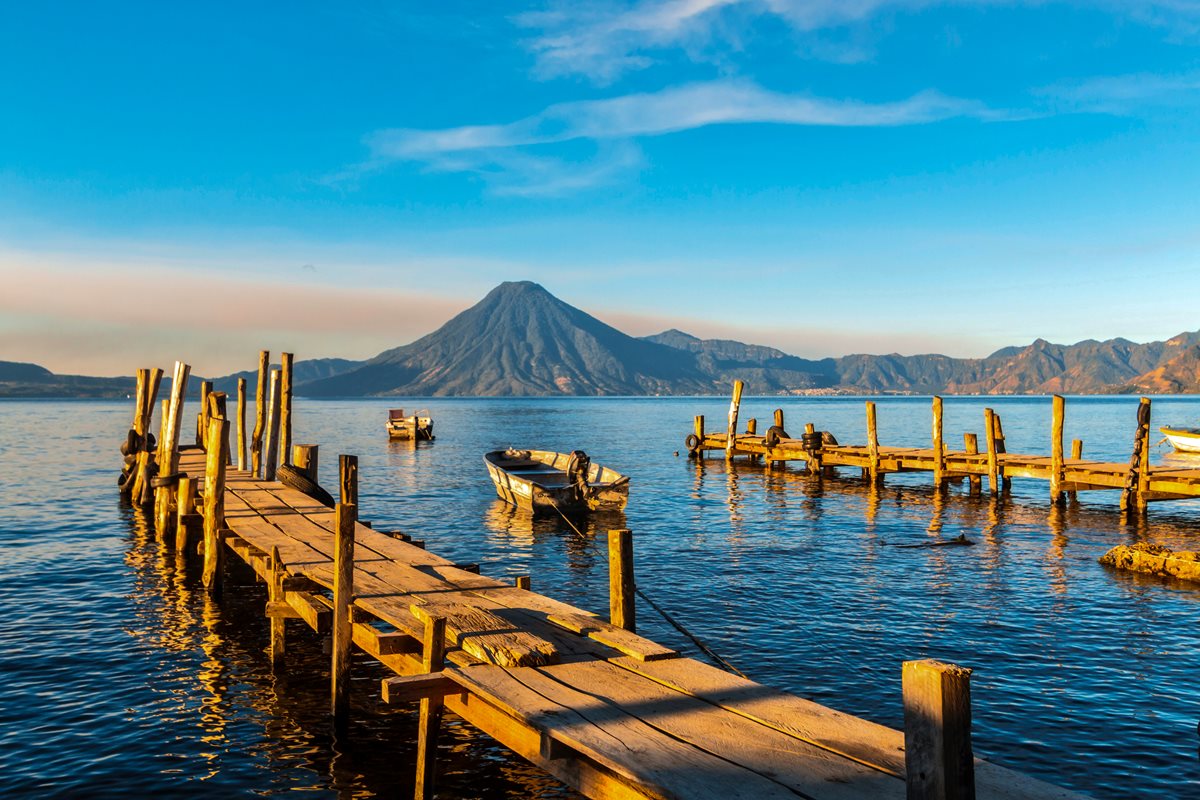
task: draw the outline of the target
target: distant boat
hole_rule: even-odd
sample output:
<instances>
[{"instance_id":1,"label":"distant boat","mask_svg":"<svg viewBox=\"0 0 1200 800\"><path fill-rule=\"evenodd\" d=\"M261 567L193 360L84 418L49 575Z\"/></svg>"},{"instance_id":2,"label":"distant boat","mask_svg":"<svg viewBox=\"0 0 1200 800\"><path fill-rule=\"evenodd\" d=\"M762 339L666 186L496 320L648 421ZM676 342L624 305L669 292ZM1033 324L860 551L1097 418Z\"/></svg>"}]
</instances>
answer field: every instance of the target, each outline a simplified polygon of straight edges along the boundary
<instances>
[{"instance_id":1,"label":"distant boat","mask_svg":"<svg viewBox=\"0 0 1200 800\"><path fill-rule=\"evenodd\" d=\"M1190 453L1200 453L1200 428L1166 427L1160 427L1160 431L1173 446L1177 452Z\"/></svg>"},{"instance_id":2,"label":"distant boat","mask_svg":"<svg viewBox=\"0 0 1200 800\"><path fill-rule=\"evenodd\" d=\"M577 450L569 454L535 450L510 450L489 452L483 458L500 499L535 512L544 511L621 510L628 500L629 478L613 470L592 463L585 452Z\"/></svg>"},{"instance_id":3,"label":"distant boat","mask_svg":"<svg viewBox=\"0 0 1200 800\"><path fill-rule=\"evenodd\" d=\"M415 415L406 417L402 409L390 409L387 424L387 430L391 438L410 440L425 440L430 441L434 439L432 417Z\"/></svg>"}]
</instances>

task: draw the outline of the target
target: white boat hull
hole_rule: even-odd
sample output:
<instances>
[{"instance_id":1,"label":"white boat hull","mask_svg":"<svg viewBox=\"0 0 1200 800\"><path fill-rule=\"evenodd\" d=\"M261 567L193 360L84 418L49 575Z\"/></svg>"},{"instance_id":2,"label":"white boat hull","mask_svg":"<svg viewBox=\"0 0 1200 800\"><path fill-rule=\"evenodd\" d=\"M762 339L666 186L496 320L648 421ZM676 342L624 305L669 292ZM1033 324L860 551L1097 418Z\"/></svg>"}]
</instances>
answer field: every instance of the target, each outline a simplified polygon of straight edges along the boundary
<instances>
[{"instance_id":1,"label":"white boat hull","mask_svg":"<svg viewBox=\"0 0 1200 800\"><path fill-rule=\"evenodd\" d=\"M1200 430L1174 429L1165 427L1160 429L1166 439L1170 442L1177 452L1190 453L1200 453Z\"/></svg>"}]
</instances>

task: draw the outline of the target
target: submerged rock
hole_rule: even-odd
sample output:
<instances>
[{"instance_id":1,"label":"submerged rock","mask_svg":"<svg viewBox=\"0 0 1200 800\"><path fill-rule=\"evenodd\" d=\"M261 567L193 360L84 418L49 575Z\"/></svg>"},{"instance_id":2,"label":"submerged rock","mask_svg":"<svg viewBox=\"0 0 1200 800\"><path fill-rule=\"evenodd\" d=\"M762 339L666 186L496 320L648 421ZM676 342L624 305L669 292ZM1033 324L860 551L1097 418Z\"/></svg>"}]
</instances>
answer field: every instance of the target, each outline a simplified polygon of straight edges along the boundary
<instances>
[{"instance_id":1,"label":"submerged rock","mask_svg":"<svg viewBox=\"0 0 1200 800\"><path fill-rule=\"evenodd\" d=\"M1113 548L1100 558L1100 563L1119 569L1163 576L1168 576L1193 581L1200 582L1200 552L1184 551L1172 551L1160 545L1144 543L1138 543L1130 546L1120 545Z\"/></svg>"}]
</instances>

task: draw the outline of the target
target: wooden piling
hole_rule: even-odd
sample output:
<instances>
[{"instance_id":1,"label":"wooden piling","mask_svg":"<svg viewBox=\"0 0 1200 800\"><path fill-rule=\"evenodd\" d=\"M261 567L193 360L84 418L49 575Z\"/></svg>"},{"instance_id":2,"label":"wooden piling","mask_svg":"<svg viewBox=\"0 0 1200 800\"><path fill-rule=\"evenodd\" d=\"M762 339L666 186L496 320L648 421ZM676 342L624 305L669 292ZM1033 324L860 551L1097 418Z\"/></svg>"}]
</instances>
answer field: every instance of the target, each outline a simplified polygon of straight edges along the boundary
<instances>
[{"instance_id":1,"label":"wooden piling","mask_svg":"<svg viewBox=\"0 0 1200 800\"><path fill-rule=\"evenodd\" d=\"M281 380L280 431L280 458L283 463L290 463L292 434L293 353L281 353Z\"/></svg>"},{"instance_id":2,"label":"wooden piling","mask_svg":"<svg viewBox=\"0 0 1200 800\"><path fill-rule=\"evenodd\" d=\"M209 407L209 396L212 391L212 381L201 381L199 409L197 420L196 439L196 446L205 447L207 439L208 423L210 418Z\"/></svg>"},{"instance_id":3,"label":"wooden piling","mask_svg":"<svg viewBox=\"0 0 1200 800\"><path fill-rule=\"evenodd\" d=\"M266 420L266 408L269 401L267 393L267 384L270 354L268 350L261 350L259 356L259 362L256 386L256 410L255 426L252 435L250 447L252 473L257 477L261 477L262 473L261 463L263 442Z\"/></svg>"},{"instance_id":4,"label":"wooden piling","mask_svg":"<svg viewBox=\"0 0 1200 800\"><path fill-rule=\"evenodd\" d=\"M869 479L873 482L881 481L879 444L877 429L876 404L871 401L866 401L867 442L869 463L868 468Z\"/></svg>"},{"instance_id":5,"label":"wooden piling","mask_svg":"<svg viewBox=\"0 0 1200 800\"><path fill-rule=\"evenodd\" d=\"M783 429L784 425L784 413L783 409L779 408L774 410L774 425Z\"/></svg>"},{"instance_id":6,"label":"wooden piling","mask_svg":"<svg viewBox=\"0 0 1200 800\"><path fill-rule=\"evenodd\" d=\"M302 472L314 482L318 482L318 463L319 449L318 445L297 444L293 446L291 464Z\"/></svg>"},{"instance_id":7,"label":"wooden piling","mask_svg":"<svg viewBox=\"0 0 1200 800\"><path fill-rule=\"evenodd\" d=\"M191 366L177 361L174 370L167 425L163 432L164 434L158 445L157 467L159 477L177 473L179 459L178 445L187 386ZM155 497L156 515L156 530L164 537L169 535L172 522L170 512L175 500L176 487L166 486L158 488Z\"/></svg>"},{"instance_id":8,"label":"wooden piling","mask_svg":"<svg viewBox=\"0 0 1200 800\"><path fill-rule=\"evenodd\" d=\"M1063 439L1065 410L1065 402L1062 396L1055 394L1052 398L1051 459L1050 494L1051 503L1061 503L1064 499L1062 488L1064 477L1064 443Z\"/></svg>"},{"instance_id":9,"label":"wooden piling","mask_svg":"<svg viewBox=\"0 0 1200 800\"><path fill-rule=\"evenodd\" d=\"M907 796L911 800L975 800L974 759L971 743L970 669L927 659L903 662L902 676L904 715L905 764Z\"/></svg>"},{"instance_id":10,"label":"wooden piling","mask_svg":"<svg viewBox=\"0 0 1200 800\"><path fill-rule=\"evenodd\" d=\"M697 443L695 449L689 449L689 457L695 456L699 457L704 455L703 445L705 433L705 419L703 415L696 415L694 418L694 434Z\"/></svg>"},{"instance_id":11,"label":"wooden piling","mask_svg":"<svg viewBox=\"0 0 1200 800\"><path fill-rule=\"evenodd\" d=\"M1083 456L1083 442L1079 439L1072 439L1071 459L1075 461L1081 460ZM1068 499L1073 502L1077 500L1077 492L1072 489L1067 492Z\"/></svg>"},{"instance_id":12,"label":"wooden piling","mask_svg":"<svg viewBox=\"0 0 1200 800\"><path fill-rule=\"evenodd\" d=\"M356 516L354 505L339 502L335 507L334 593L332 631L331 708L335 729L344 729L348 716L350 653L352 634L351 608L353 591L354 549L354 528Z\"/></svg>"},{"instance_id":13,"label":"wooden piling","mask_svg":"<svg viewBox=\"0 0 1200 800\"><path fill-rule=\"evenodd\" d=\"M1003 455L1007 452L1001 417L998 413L994 413L994 420L996 451L998 455ZM1011 488L1011 478L1006 475L1002 464L999 469L1001 489L1006 492Z\"/></svg>"},{"instance_id":14,"label":"wooden piling","mask_svg":"<svg viewBox=\"0 0 1200 800\"><path fill-rule=\"evenodd\" d=\"M246 435L246 378L237 378L237 416L236 425L237 449L236 466L239 471L247 470L246 450L247 446Z\"/></svg>"},{"instance_id":15,"label":"wooden piling","mask_svg":"<svg viewBox=\"0 0 1200 800\"><path fill-rule=\"evenodd\" d=\"M984 408L985 436L987 451L987 461L989 489L993 495L997 493L999 488L998 456L996 446L994 411L990 408Z\"/></svg>"},{"instance_id":16,"label":"wooden piling","mask_svg":"<svg viewBox=\"0 0 1200 800\"><path fill-rule=\"evenodd\" d=\"M744 385L741 380L735 380L731 402L728 414L728 425L727 432L726 453L727 459L732 458L736 441L738 416Z\"/></svg>"},{"instance_id":17,"label":"wooden piling","mask_svg":"<svg viewBox=\"0 0 1200 800\"><path fill-rule=\"evenodd\" d=\"M943 439L943 399L939 396L934 396L932 400L932 442L934 463L933 468L933 478L935 486L941 489L945 484L945 451Z\"/></svg>"},{"instance_id":18,"label":"wooden piling","mask_svg":"<svg viewBox=\"0 0 1200 800\"><path fill-rule=\"evenodd\" d=\"M275 481L279 450L280 399L279 370L272 370L270 378L269 400L267 412L266 437L263 458L263 480L270 481Z\"/></svg>"},{"instance_id":19,"label":"wooden piling","mask_svg":"<svg viewBox=\"0 0 1200 800\"><path fill-rule=\"evenodd\" d=\"M746 429L746 433L752 435L757 435L757 422L756 418L751 418L747 420Z\"/></svg>"},{"instance_id":20,"label":"wooden piling","mask_svg":"<svg viewBox=\"0 0 1200 800\"><path fill-rule=\"evenodd\" d=\"M973 455L978 454L978 438L976 433L964 433L964 449L967 454ZM973 495L979 494L981 489L981 477L973 474L968 476L969 493Z\"/></svg>"},{"instance_id":21,"label":"wooden piling","mask_svg":"<svg viewBox=\"0 0 1200 800\"><path fill-rule=\"evenodd\" d=\"M527 590L531 590L531 576L527 575L523 575L515 577L515 584L516 588Z\"/></svg>"},{"instance_id":22,"label":"wooden piling","mask_svg":"<svg viewBox=\"0 0 1200 800\"><path fill-rule=\"evenodd\" d=\"M1135 505L1140 510L1146 509L1146 493L1148 489L1149 469L1149 434L1151 415L1151 400L1147 397L1141 397L1139 403L1133 450L1120 500L1120 509L1124 511Z\"/></svg>"},{"instance_id":23,"label":"wooden piling","mask_svg":"<svg viewBox=\"0 0 1200 800\"><path fill-rule=\"evenodd\" d=\"M636 610L635 595L636 587L633 568L632 532L627 529L615 529L608 532L610 607L610 621L612 625L634 632L636 631Z\"/></svg>"},{"instance_id":24,"label":"wooden piling","mask_svg":"<svg viewBox=\"0 0 1200 800\"><path fill-rule=\"evenodd\" d=\"M339 491L341 503L349 504L355 510L358 505L358 460L356 455L339 455Z\"/></svg>"},{"instance_id":25,"label":"wooden piling","mask_svg":"<svg viewBox=\"0 0 1200 800\"><path fill-rule=\"evenodd\" d=\"M436 755L437 741L443 711L444 699L441 693L423 697L420 702L417 757L414 799L419 800L432 800L436 767ZM440 672L444 665L445 633L446 621L444 617L430 614L423 607L412 605L411 612L424 623L422 658L422 671L427 674Z\"/></svg>"},{"instance_id":26,"label":"wooden piling","mask_svg":"<svg viewBox=\"0 0 1200 800\"><path fill-rule=\"evenodd\" d=\"M179 484L177 488L177 509L175 539L175 547L177 555L186 556L188 551L191 527L191 522L195 513L196 495L196 481L189 476L180 477Z\"/></svg>"},{"instance_id":27,"label":"wooden piling","mask_svg":"<svg viewBox=\"0 0 1200 800\"><path fill-rule=\"evenodd\" d=\"M221 533L224 528L224 491L229 449L228 440L229 424L227 420L214 418L210 421L206 449L206 465L204 495L204 558L203 583L212 597L219 598L221 594L221 568L224 550L221 540Z\"/></svg>"},{"instance_id":28,"label":"wooden piling","mask_svg":"<svg viewBox=\"0 0 1200 800\"><path fill-rule=\"evenodd\" d=\"M284 580L288 575L283 565L278 546L273 546L270 558L270 564L268 590L268 596L273 608L277 608L286 601L284 590ZM273 670L277 670L283 665L286 649L286 618L283 614L273 613L270 617L270 661Z\"/></svg>"}]
</instances>

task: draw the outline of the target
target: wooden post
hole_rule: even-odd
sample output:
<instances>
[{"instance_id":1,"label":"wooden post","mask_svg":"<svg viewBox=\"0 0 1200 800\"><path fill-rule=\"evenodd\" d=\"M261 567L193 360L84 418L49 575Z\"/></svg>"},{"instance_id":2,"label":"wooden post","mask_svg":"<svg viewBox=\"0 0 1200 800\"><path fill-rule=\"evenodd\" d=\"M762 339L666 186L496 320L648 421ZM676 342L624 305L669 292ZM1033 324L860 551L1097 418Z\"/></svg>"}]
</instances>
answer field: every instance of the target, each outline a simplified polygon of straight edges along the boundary
<instances>
[{"instance_id":1,"label":"wooden post","mask_svg":"<svg viewBox=\"0 0 1200 800\"><path fill-rule=\"evenodd\" d=\"M636 632L636 611L635 594L636 588L633 567L632 532L627 529L615 529L608 532L610 607L610 623L631 632Z\"/></svg>"},{"instance_id":2,"label":"wooden post","mask_svg":"<svg viewBox=\"0 0 1200 800\"><path fill-rule=\"evenodd\" d=\"M1078 461L1082 459L1083 455L1083 444L1081 439L1072 439L1071 460ZM1077 493L1074 489L1067 492L1068 499L1073 502L1077 500Z\"/></svg>"},{"instance_id":3,"label":"wooden post","mask_svg":"<svg viewBox=\"0 0 1200 800\"><path fill-rule=\"evenodd\" d=\"M444 700L442 695L423 697L420 702L417 758L414 800L432 800L434 787L437 741L442 716ZM412 605L411 612L425 624L423 640L422 669L427 674L441 671L444 665L445 631L445 618L430 614L420 606Z\"/></svg>"},{"instance_id":4,"label":"wooden post","mask_svg":"<svg viewBox=\"0 0 1200 800\"><path fill-rule=\"evenodd\" d=\"M279 451L280 397L279 370L272 370L271 374L265 448L263 463L263 480L270 481L275 480Z\"/></svg>"},{"instance_id":5,"label":"wooden post","mask_svg":"<svg viewBox=\"0 0 1200 800\"><path fill-rule=\"evenodd\" d=\"M292 447L292 465L301 471L314 482L318 482L318 460L319 450L318 445L307 445L297 444Z\"/></svg>"},{"instance_id":6,"label":"wooden post","mask_svg":"<svg viewBox=\"0 0 1200 800\"><path fill-rule=\"evenodd\" d=\"M806 467L810 474L822 474L822 457L820 451L809 451L807 455ZM811 435L816 432L814 423L806 423L804 427L804 432Z\"/></svg>"},{"instance_id":7,"label":"wooden post","mask_svg":"<svg viewBox=\"0 0 1200 800\"><path fill-rule=\"evenodd\" d=\"M1148 469L1143 470L1143 466L1148 466L1149 461L1148 456L1144 451L1148 449L1151 412L1151 402L1149 398L1141 397L1137 413L1137 428L1135 432L1134 445L1120 501L1120 509L1124 511L1132 505L1144 510L1146 506L1144 493L1148 488ZM1147 473L1144 477L1143 472Z\"/></svg>"},{"instance_id":8,"label":"wooden post","mask_svg":"<svg viewBox=\"0 0 1200 800\"><path fill-rule=\"evenodd\" d=\"M132 501L144 508L157 502L157 493L150 483L150 465L152 461L157 464L162 444L167 438L167 426L169 422L169 409L170 403L168 399L162 399L160 406L160 429L156 447L160 449L153 453L145 451L139 454L140 477L141 482L140 486L135 486Z\"/></svg>"},{"instance_id":9,"label":"wooden post","mask_svg":"<svg viewBox=\"0 0 1200 800\"><path fill-rule=\"evenodd\" d=\"M281 353L281 395L280 418L280 459L285 463L290 463L292 435L292 401L293 379L293 353Z\"/></svg>"},{"instance_id":10,"label":"wooden post","mask_svg":"<svg viewBox=\"0 0 1200 800\"><path fill-rule=\"evenodd\" d=\"M751 418L747 420L746 429L747 434L755 435L757 432L757 422L756 418Z\"/></svg>"},{"instance_id":11,"label":"wooden post","mask_svg":"<svg viewBox=\"0 0 1200 800\"><path fill-rule=\"evenodd\" d=\"M976 433L964 433L964 448L966 453L970 455L978 454L978 438ZM969 494L974 495L979 494L981 489L981 476L972 473L968 478Z\"/></svg>"},{"instance_id":12,"label":"wooden post","mask_svg":"<svg viewBox=\"0 0 1200 800\"><path fill-rule=\"evenodd\" d=\"M783 428L784 426L784 413L783 409L779 408L774 411L774 425Z\"/></svg>"},{"instance_id":13,"label":"wooden post","mask_svg":"<svg viewBox=\"0 0 1200 800\"><path fill-rule=\"evenodd\" d=\"M902 671L907 797L911 800L975 800L974 759L971 743L970 669L931 660L904 661Z\"/></svg>"},{"instance_id":14,"label":"wooden post","mask_svg":"<svg viewBox=\"0 0 1200 800\"><path fill-rule=\"evenodd\" d=\"M1001 418L997 412L994 416L996 450L998 455L1006 454L1006 447ZM1002 464L999 469L1001 488L1007 492L1011 487L1011 478L1005 475Z\"/></svg>"},{"instance_id":15,"label":"wooden post","mask_svg":"<svg viewBox=\"0 0 1200 800\"><path fill-rule=\"evenodd\" d=\"M943 402L941 396L934 396L932 400L932 441L934 468L933 475L935 486L939 489L945 485L945 476L943 430Z\"/></svg>"},{"instance_id":16,"label":"wooden post","mask_svg":"<svg viewBox=\"0 0 1200 800\"><path fill-rule=\"evenodd\" d=\"M984 412L985 424L985 437L987 449L989 490L993 495L997 493L999 488L998 457L996 446L994 411L990 408L985 408Z\"/></svg>"},{"instance_id":17,"label":"wooden post","mask_svg":"<svg viewBox=\"0 0 1200 800\"><path fill-rule=\"evenodd\" d=\"M736 442L738 414L744 386L743 382L739 380L735 380L731 402L728 414L728 420L726 450L726 454L727 458L732 458Z\"/></svg>"},{"instance_id":18,"label":"wooden post","mask_svg":"<svg viewBox=\"0 0 1200 800\"><path fill-rule=\"evenodd\" d=\"M335 729L344 730L348 715L350 648L352 637L351 607L353 592L354 548L354 527L356 516L354 507L346 503L338 503L335 507L334 595L332 633L332 681L331 708Z\"/></svg>"},{"instance_id":19,"label":"wooden post","mask_svg":"<svg viewBox=\"0 0 1200 800\"><path fill-rule=\"evenodd\" d=\"M177 473L179 460L178 445L190 366L181 362L176 362L174 370L167 425L158 444L157 464L159 477ZM169 535L172 521L170 513L176 493L175 487L160 487L155 494L156 514L156 530L165 537Z\"/></svg>"},{"instance_id":20,"label":"wooden post","mask_svg":"<svg viewBox=\"0 0 1200 800\"><path fill-rule=\"evenodd\" d=\"M228 459L228 440L229 424L227 420L214 418L210 421L208 433L204 499L204 541L205 545L203 583L213 597L219 598L221 594L221 567L223 559L223 546L221 540L221 532L224 528L224 494L226 470Z\"/></svg>"},{"instance_id":21,"label":"wooden post","mask_svg":"<svg viewBox=\"0 0 1200 800\"><path fill-rule=\"evenodd\" d=\"M528 575L524 575L515 577L515 584L516 588L527 590L531 590L531 577Z\"/></svg>"},{"instance_id":22,"label":"wooden post","mask_svg":"<svg viewBox=\"0 0 1200 800\"><path fill-rule=\"evenodd\" d=\"M872 482L879 482L881 478L880 467L879 444L877 428L876 405L873 401L866 401L867 440L869 464L869 476Z\"/></svg>"},{"instance_id":23,"label":"wooden post","mask_svg":"<svg viewBox=\"0 0 1200 800\"><path fill-rule=\"evenodd\" d=\"M267 378L269 366L269 351L261 350L259 356L259 364L256 388L256 417L250 445L251 467L254 477L261 477L261 461L263 438L265 427L267 396Z\"/></svg>"},{"instance_id":24,"label":"wooden post","mask_svg":"<svg viewBox=\"0 0 1200 800\"><path fill-rule=\"evenodd\" d=\"M283 664L286 648L286 617L276 612L270 615L270 660L273 671L279 669ZM273 546L270 557L270 564L268 594L271 604L275 606L286 602L283 586L287 574L281 559L278 546Z\"/></svg>"},{"instance_id":25,"label":"wooden post","mask_svg":"<svg viewBox=\"0 0 1200 800\"><path fill-rule=\"evenodd\" d=\"M239 471L247 470L246 451L247 444L246 439L246 378L237 378L237 418L236 422L237 450L236 466Z\"/></svg>"},{"instance_id":26,"label":"wooden post","mask_svg":"<svg viewBox=\"0 0 1200 800\"><path fill-rule=\"evenodd\" d=\"M1064 465L1064 447L1063 436L1065 409L1065 403L1062 396L1055 394L1052 398L1051 462L1050 491L1051 503L1060 503L1064 500L1062 488Z\"/></svg>"},{"instance_id":27,"label":"wooden post","mask_svg":"<svg viewBox=\"0 0 1200 800\"><path fill-rule=\"evenodd\" d=\"M201 385L199 411L197 421L196 444L201 447L205 447L207 441L208 423L210 418L209 407L209 396L212 391L212 381L202 381Z\"/></svg>"},{"instance_id":28,"label":"wooden post","mask_svg":"<svg viewBox=\"0 0 1200 800\"><path fill-rule=\"evenodd\" d=\"M358 460L356 455L339 455L339 482L341 502L352 506L356 510L358 503Z\"/></svg>"},{"instance_id":29,"label":"wooden post","mask_svg":"<svg viewBox=\"0 0 1200 800\"><path fill-rule=\"evenodd\" d=\"M175 545L177 555L186 555L188 551L191 515L195 514L196 492L196 483L189 475L180 479L177 489L177 507Z\"/></svg>"}]
</instances>

